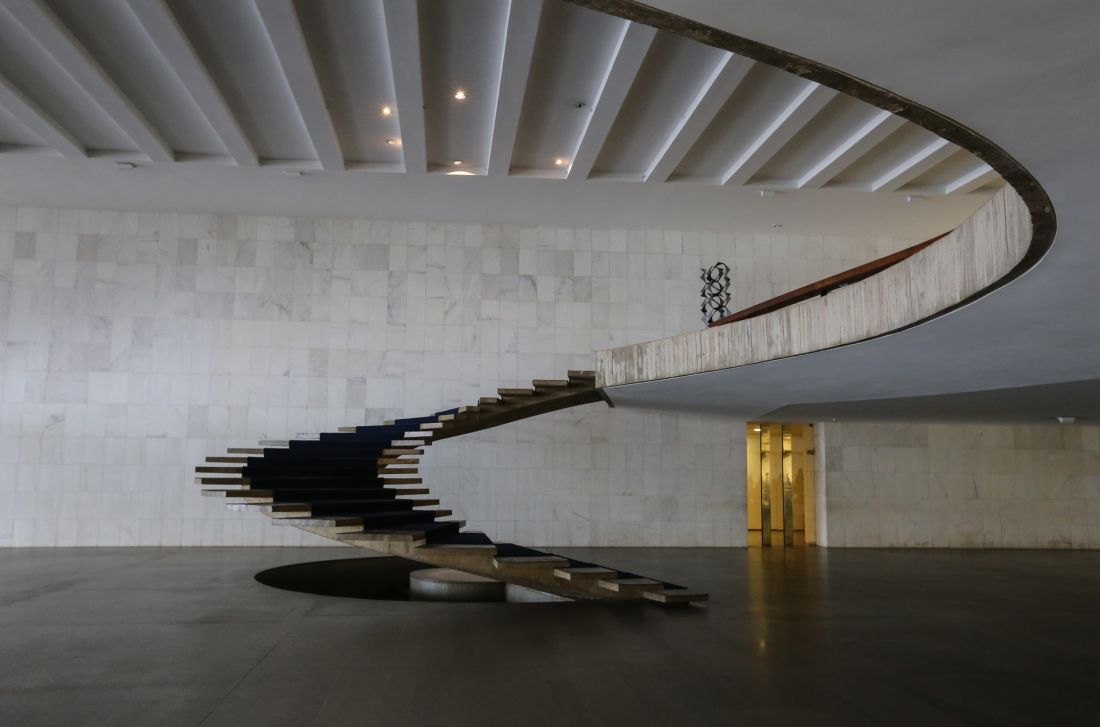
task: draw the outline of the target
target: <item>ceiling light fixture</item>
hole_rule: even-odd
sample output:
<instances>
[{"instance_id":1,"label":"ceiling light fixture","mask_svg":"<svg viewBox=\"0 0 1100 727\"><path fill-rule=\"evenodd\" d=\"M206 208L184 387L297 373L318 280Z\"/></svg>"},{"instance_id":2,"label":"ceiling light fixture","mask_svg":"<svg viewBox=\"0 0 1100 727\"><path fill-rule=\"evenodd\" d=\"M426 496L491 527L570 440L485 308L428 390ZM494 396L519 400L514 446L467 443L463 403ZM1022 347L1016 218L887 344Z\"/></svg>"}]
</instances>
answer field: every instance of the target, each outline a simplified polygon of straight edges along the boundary
<instances>
[{"instance_id":1,"label":"ceiling light fixture","mask_svg":"<svg viewBox=\"0 0 1100 727\"><path fill-rule=\"evenodd\" d=\"M114 163L114 168L122 170L131 170L136 169L137 165L131 162L119 161Z\"/></svg>"},{"instance_id":2,"label":"ceiling light fixture","mask_svg":"<svg viewBox=\"0 0 1100 727\"><path fill-rule=\"evenodd\" d=\"M918 195L907 195L904 200L908 203L916 203L922 201L925 197Z\"/></svg>"},{"instance_id":3,"label":"ceiling light fixture","mask_svg":"<svg viewBox=\"0 0 1100 727\"><path fill-rule=\"evenodd\" d=\"M381 108L381 116L388 117L392 115L393 111L392 107L388 105L383 105Z\"/></svg>"},{"instance_id":4,"label":"ceiling light fixture","mask_svg":"<svg viewBox=\"0 0 1100 727\"><path fill-rule=\"evenodd\" d=\"M554 165L560 167L565 165L566 164L566 160L562 158L556 158L554 161Z\"/></svg>"},{"instance_id":5,"label":"ceiling light fixture","mask_svg":"<svg viewBox=\"0 0 1100 727\"><path fill-rule=\"evenodd\" d=\"M453 171L446 172L446 175L451 176L476 176L476 173L466 170L455 170Z\"/></svg>"},{"instance_id":6,"label":"ceiling light fixture","mask_svg":"<svg viewBox=\"0 0 1100 727\"><path fill-rule=\"evenodd\" d=\"M399 141L399 140L394 138L390 138L385 141L389 145L398 145Z\"/></svg>"},{"instance_id":7,"label":"ceiling light fixture","mask_svg":"<svg viewBox=\"0 0 1100 727\"><path fill-rule=\"evenodd\" d=\"M763 189L759 191L759 196L763 198L764 197L771 197L776 195L776 191L769 189Z\"/></svg>"},{"instance_id":8,"label":"ceiling light fixture","mask_svg":"<svg viewBox=\"0 0 1100 727\"><path fill-rule=\"evenodd\" d=\"M762 432L762 428L760 427L754 427L752 431L758 433Z\"/></svg>"},{"instance_id":9,"label":"ceiling light fixture","mask_svg":"<svg viewBox=\"0 0 1100 727\"><path fill-rule=\"evenodd\" d=\"M453 95L453 98L460 101L466 100L467 96L467 92L463 89L460 88L455 91Z\"/></svg>"},{"instance_id":10,"label":"ceiling light fixture","mask_svg":"<svg viewBox=\"0 0 1100 727\"><path fill-rule=\"evenodd\" d=\"M1076 422L1076 417L1069 417L1059 416L1054 419L1060 424L1072 424Z\"/></svg>"},{"instance_id":11,"label":"ceiling light fixture","mask_svg":"<svg viewBox=\"0 0 1100 727\"><path fill-rule=\"evenodd\" d=\"M452 161L453 166L459 166L463 164L463 161L457 159Z\"/></svg>"}]
</instances>

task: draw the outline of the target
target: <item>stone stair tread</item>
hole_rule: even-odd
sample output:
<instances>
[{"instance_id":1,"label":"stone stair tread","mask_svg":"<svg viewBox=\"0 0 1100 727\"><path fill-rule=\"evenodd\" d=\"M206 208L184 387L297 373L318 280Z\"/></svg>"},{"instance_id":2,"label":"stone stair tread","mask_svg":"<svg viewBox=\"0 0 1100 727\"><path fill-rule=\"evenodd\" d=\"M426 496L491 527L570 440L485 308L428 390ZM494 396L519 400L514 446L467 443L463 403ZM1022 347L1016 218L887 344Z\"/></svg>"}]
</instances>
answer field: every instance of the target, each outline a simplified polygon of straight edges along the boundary
<instances>
[{"instance_id":1,"label":"stone stair tread","mask_svg":"<svg viewBox=\"0 0 1100 727\"><path fill-rule=\"evenodd\" d=\"M665 589L643 592L643 598L663 604L702 602L709 600L709 596L706 593L677 588L678 589Z\"/></svg>"},{"instance_id":2,"label":"stone stair tread","mask_svg":"<svg viewBox=\"0 0 1100 727\"><path fill-rule=\"evenodd\" d=\"M221 497L229 502L236 504L266 504L273 503L273 498L271 494L264 494L264 491L255 491L244 489L236 490L208 489L202 491L201 495L207 497Z\"/></svg>"},{"instance_id":3,"label":"stone stair tread","mask_svg":"<svg viewBox=\"0 0 1100 727\"><path fill-rule=\"evenodd\" d=\"M634 577L632 578L619 578L600 580L598 582L598 586L616 592L622 592L632 590L654 590L661 589L664 585L659 581L647 578Z\"/></svg>"},{"instance_id":4,"label":"stone stair tread","mask_svg":"<svg viewBox=\"0 0 1100 727\"><path fill-rule=\"evenodd\" d=\"M491 544L461 543L428 543L419 547L430 550L434 549L439 550L473 550L489 552L490 550L494 555L496 551L495 546Z\"/></svg>"},{"instance_id":5,"label":"stone stair tread","mask_svg":"<svg viewBox=\"0 0 1100 727\"><path fill-rule=\"evenodd\" d=\"M498 553L494 559L494 563L497 567L522 566L535 566L556 568L568 565L568 560L559 556L546 555L538 556L502 556Z\"/></svg>"},{"instance_id":6,"label":"stone stair tread","mask_svg":"<svg viewBox=\"0 0 1100 727\"><path fill-rule=\"evenodd\" d=\"M554 576L565 580L600 579L605 579L616 576L619 573L613 569L596 566L584 566L582 567L568 567L555 569Z\"/></svg>"},{"instance_id":7,"label":"stone stair tread","mask_svg":"<svg viewBox=\"0 0 1100 727\"><path fill-rule=\"evenodd\" d=\"M392 505L396 503L410 503L410 509L420 507L439 504L439 500L435 498L416 499L396 498L358 498L356 499L334 500L322 500L310 501L306 500L295 502L280 502L274 503L274 508L290 510L296 507L310 507L315 506L326 507L356 505ZM404 511L397 508L395 511Z\"/></svg>"}]
</instances>

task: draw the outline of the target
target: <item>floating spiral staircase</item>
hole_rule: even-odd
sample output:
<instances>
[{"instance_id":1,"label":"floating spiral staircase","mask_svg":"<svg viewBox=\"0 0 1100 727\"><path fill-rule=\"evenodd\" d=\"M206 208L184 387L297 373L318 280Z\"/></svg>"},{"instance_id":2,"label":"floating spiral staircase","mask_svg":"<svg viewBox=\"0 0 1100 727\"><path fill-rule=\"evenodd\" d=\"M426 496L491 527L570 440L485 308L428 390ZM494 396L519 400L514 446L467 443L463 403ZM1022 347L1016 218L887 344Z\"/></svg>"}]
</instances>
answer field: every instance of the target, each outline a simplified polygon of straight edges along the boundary
<instances>
[{"instance_id":1,"label":"floating spiral staircase","mask_svg":"<svg viewBox=\"0 0 1100 727\"><path fill-rule=\"evenodd\" d=\"M592 371L570 371L566 380L534 380L531 389L498 389L498 397L482 397L476 405L443 411L430 416L393 420L382 425L349 427L311 439L260 442L259 448L230 448L227 455L207 457L207 463L197 468L204 495L225 498L231 509L259 508L278 524L290 525L346 543L432 565L459 570L570 598L679 604L706 600L706 595L669 583L509 543L494 543L482 532L463 531L466 522L449 518L453 511L440 508L418 475L419 456L434 442L566 408L602 400Z\"/></svg>"}]
</instances>

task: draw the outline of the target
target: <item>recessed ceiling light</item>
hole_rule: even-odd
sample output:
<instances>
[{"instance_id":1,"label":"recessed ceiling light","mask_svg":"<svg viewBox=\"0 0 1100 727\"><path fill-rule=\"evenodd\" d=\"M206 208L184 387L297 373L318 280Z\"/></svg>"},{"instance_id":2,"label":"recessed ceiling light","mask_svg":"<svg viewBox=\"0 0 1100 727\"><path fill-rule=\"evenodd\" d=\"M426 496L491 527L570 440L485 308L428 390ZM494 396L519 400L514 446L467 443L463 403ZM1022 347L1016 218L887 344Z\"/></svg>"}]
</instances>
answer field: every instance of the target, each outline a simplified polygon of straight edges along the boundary
<instances>
[{"instance_id":1,"label":"recessed ceiling light","mask_svg":"<svg viewBox=\"0 0 1100 727\"><path fill-rule=\"evenodd\" d=\"M453 98L460 101L466 100L467 96L467 92L463 89L460 88L455 91L453 95Z\"/></svg>"},{"instance_id":2,"label":"recessed ceiling light","mask_svg":"<svg viewBox=\"0 0 1100 727\"><path fill-rule=\"evenodd\" d=\"M459 166L463 164L463 161L457 159L452 161L453 166Z\"/></svg>"},{"instance_id":3,"label":"recessed ceiling light","mask_svg":"<svg viewBox=\"0 0 1100 727\"><path fill-rule=\"evenodd\" d=\"M763 189L759 191L759 197L768 197L775 196L776 192L770 189Z\"/></svg>"},{"instance_id":4,"label":"recessed ceiling light","mask_svg":"<svg viewBox=\"0 0 1100 727\"><path fill-rule=\"evenodd\" d=\"M466 170L454 170L446 173L446 175L451 176L476 176L476 173Z\"/></svg>"},{"instance_id":5,"label":"recessed ceiling light","mask_svg":"<svg viewBox=\"0 0 1100 727\"><path fill-rule=\"evenodd\" d=\"M389 145L397 145L399 144L399 140L394 138L390 138L385 141Z\"/></svg>"},{"instance_id":6,"label":"recessed ceiling light","mask_svg":"<svg viewBox=\"0 0 1100 727\"><path fill-rule=\"evenodd\" d=\"M392 115L393 111L392 107L388 105L383 105L381 108L381 115L387 117Z\"/></svg>"},{"instance_id":7,"label":"recessed ceiling light","mask_svg":"<svg viewBox=\"0 0 1100 727\"><path fill-rule=\"evenodd\" d=\"M906 195L905 199L907 203L916 203L922 201L925 197L918 195Z\"/></svg>"},{"instance_id":8,"label":"recessed ceiling light","mask_svg":"<svg viewBox=\"0 0 1100 727\"><path fill-rule=\"evenodd\" d=\"M563 166L566 164L566 160L562 158L556 158L554 161L554 165L557 166Z\"/></svg>"},{"instance_id":9,"label":"recessed ceiling light","mask_svg":"<svg viewBox=\"0 0 1100 727\"><path fill-rule=\"evenodd\" d=\"M754 426L753 431L758 433L763 431L761 427L755 427Z\"/></svg>"},{"instance_id":10,"label":"recessed ceiling light","mask_svg":"<svg viewBox=\"0 0 1100 727\"><path fill-rule=\"evenodd\" d=\"M137 165L131 162L118 161L114 163L115 169L126 170L131 170L135 169Z\"/></svg>"}]
</instances>

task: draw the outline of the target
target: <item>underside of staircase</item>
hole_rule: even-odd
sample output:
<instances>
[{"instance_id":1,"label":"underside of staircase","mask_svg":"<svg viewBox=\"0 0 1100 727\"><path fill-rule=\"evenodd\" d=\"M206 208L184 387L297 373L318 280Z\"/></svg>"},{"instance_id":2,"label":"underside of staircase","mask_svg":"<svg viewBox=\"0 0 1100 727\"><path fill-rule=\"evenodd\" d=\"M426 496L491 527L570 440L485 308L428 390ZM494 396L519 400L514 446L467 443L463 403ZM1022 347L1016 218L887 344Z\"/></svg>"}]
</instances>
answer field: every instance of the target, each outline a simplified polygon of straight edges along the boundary
<instances>
[{"instance_id":1,"label":"underside of staircase","mask_svg":"<svg viewBox=\"0 0 1100 727\"><path fill-rule=\"evenodd\" d=\"M381 425L346 427L337 432L320 434L317 438L261 442L258 448L231 448L225 456L212 456L196 470L205 495L225 498L231 509L260 509L280 525L291 525L338 541L440 567L451 568L575 599L623 601L645 600L668 605L706 600L706 595L669 583L509 543L494 543L483 533L464 530L465 522L449 518L453 511L441 508L419 476L419 457L434 442L566 408L602 400L592 371L570 371L566 380L533 380L531 388L499 388L497 397L482 397L478 403L426 416L389 421Z\"/></svg>"}]
</instances>

